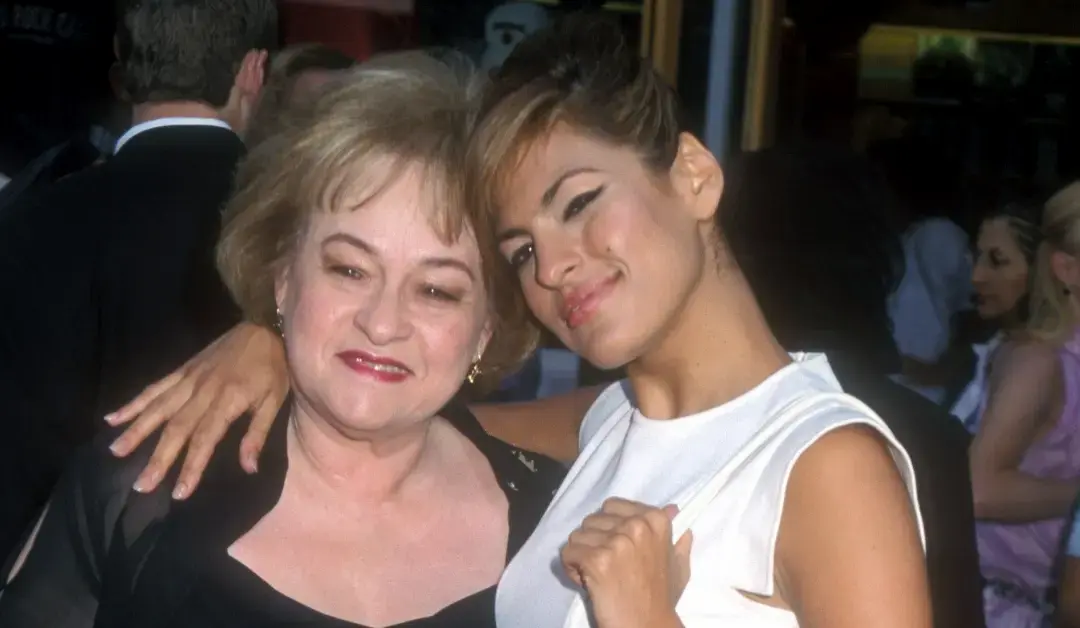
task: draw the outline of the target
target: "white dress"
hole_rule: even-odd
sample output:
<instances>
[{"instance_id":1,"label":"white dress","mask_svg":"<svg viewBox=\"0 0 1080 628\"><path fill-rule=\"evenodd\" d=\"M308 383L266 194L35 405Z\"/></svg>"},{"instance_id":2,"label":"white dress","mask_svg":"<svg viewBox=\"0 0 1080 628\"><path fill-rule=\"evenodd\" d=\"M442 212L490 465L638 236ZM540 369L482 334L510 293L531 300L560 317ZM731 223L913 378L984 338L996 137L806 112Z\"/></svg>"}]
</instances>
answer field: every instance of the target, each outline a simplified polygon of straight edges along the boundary
<instances>
[{"instance_id":1,"label":"white dress","mask_svg":"<svg viewBox=\"0 0 1080 628\"><path fill-rule=\"evenodd\" d=\"M588 625L579 614L578 589L564 576L558 553L572 531L608 497L620 497L660 507L672 503L684 509L714 474L733 460L742 461L693 522L694 542L691 557L691 579L676 609L686 627L786 628L797 626L794 614L750 601L738 591L766 596L773 595L773 556L788 477L796 458L823 434L845 425L862 424L878 430L887 440L915 505L917 501L911 461L880 418L859 403L843 394L824 356L794 355L794 361L745 394L722 406L675 420L650 420L639 413L628 397L629 383L615 383L600 396L585 418L580 435L581 453L532 536L512 561L499 584L496 607L499 627L558 628Z\"/></svg>"}]
</instances>

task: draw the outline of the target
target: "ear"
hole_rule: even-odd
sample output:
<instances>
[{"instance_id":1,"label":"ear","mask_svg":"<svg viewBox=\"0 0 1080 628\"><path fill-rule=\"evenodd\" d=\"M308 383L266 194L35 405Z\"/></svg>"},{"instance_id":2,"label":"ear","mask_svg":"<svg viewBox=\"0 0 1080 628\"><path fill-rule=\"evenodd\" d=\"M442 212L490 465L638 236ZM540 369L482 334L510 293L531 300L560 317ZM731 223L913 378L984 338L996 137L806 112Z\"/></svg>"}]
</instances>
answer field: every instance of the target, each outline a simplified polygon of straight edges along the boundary
<instances>
[{"instance_id":1,"label":"ear","mask_svg":"<svg viewBox=\"0 0 1080 628\"><path fill-rule=\"evenodd\" d=\"M722 170L714 155L695 137L688 133L681 133L676 157L671 169L671 177L674 188L683 199L695 218L702 221L712 220L717 210L724 187L724 179Z\"/></svg>"},{"instance_id":2,"label":"ear","mask_svg":"<svg viewBox=\"0 0 1080 628\"><path fill-rule=\"evenodd\" d=\"M267 50L251 50L244 57L236 76L236 86L241 93L250 96L258 96L264 84L268 54Z\"/></svg>"},{"instance_id":3,"label":"ear","mask_svg":"<svg viewBox=\"0 0 1080 628\"><path fill-rule=\"evenodd\" d=\"M1051 253L1050 264L1056 279L1071 290L1076 290L1080 285L1080 261L1077 257L1062 251L1056 250Z\"/></svg>"}]
</instances>

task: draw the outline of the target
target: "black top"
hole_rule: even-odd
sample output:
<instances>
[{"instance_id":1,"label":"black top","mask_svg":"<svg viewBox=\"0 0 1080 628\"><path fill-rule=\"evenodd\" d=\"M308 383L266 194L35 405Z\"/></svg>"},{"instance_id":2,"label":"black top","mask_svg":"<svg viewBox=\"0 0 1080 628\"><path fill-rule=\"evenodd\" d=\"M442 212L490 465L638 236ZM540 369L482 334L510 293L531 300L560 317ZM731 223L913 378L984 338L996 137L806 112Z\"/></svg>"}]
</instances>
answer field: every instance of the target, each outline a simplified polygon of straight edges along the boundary
<instances>
[{"instance_id":1,"label":"black top","mask_svg":"<svg viewBox=\"0 0 1080 628\"><path fill-rule=\"evenodd\" d=\"M185 502L173 502L165 489L143 496L130 488L155 445L148 443L128 460L114 459L105 449L109 441L100 438L82 451L57 487L28 561L0 598L0 625L6 628L169 627L231 628L291 626L356 628L354 624L323 615L277 592L227 553L227 548L253 527L279 500L287 470L286 420L280 415L269 435L258 475L246 475L235 458L242 430L233 429L208 468L201 488ZM510 504L507 561L517 552L539 520L563 476L563 468L552 460L519 451L485 433L468 409L453 404L439 413L483 452ZM493 627L495 586L456 602L430 617L401 624L401 628Z\"/></svg>"},{"instance_id":2,"label":"black top","mask_svg":"<svg viewBox=\"0 0 1080 628\"><path fill-rule=\"evenodd\" d=\"M39 509L76 448L105 426L100 417L185 361L240 319L214 267L214 248L220 231L221 209L231 193L233 172L245 149L236 134L225 128L206 126L173 126L149 129L132 137L109 161L66 178L37 195L24 195L0 214L0 293L8 295L0 311L0 398L5 399L0 444L0 555L7 555L16 537Z\"/></svg>"}]
</instances>

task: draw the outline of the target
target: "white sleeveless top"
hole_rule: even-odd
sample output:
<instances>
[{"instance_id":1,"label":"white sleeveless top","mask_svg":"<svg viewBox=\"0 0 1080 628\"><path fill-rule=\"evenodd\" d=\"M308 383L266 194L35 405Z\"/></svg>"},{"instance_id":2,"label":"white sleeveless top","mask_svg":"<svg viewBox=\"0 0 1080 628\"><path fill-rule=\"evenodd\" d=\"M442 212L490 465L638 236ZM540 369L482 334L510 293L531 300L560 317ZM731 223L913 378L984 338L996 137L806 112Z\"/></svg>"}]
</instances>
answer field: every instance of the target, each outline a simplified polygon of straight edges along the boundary
<instances>
[{"instance_id":1,"label":"white sleeveless top","mask_svg":"<svg viewBox=\"0 0 1080 628\"><path fill-rule=\"evenodd\" d=\"M880 418L858 401L843 394L824 356L795 355L793 362L735 400L712 409L675 420L650 420L639 413L630 399L628 382L612 384L596 401L582 423L579 456L532 536L508 566L498 587L496 610L499 627L560 628L589 626L582 610L578 589L565 576L558 555L572 531L608 497L620 497L659 507L674 503L681 508L680 517L693 510L694 543L691 554L691 579L676 609L686 628L733 626L741 628L787 628L799 625L792 613L752 602L738 591L767 596L774 594L774 551L788 478L795 460L823 434L845 425L865 424L879 431L889 443L914 505L918 503L910 459ZM675 536L687 526L675 518ZM703 490L710 483L719 491ZM710 492L703 503L701 493Z\"/></svg>"}]
</instances>

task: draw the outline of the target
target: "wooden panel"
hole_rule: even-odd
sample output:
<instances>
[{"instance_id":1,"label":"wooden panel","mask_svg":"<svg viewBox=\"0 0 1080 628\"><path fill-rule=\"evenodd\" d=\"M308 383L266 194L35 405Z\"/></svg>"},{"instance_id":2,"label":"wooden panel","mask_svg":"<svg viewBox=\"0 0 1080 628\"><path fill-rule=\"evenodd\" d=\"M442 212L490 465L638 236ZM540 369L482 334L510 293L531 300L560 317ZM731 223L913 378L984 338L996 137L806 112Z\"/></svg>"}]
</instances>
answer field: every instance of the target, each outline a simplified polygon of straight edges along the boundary
<instances>
[{"instance_id":1,"label":"wooden panel","mask_svg":"<svg viewBox=\"0 0 1080 628\"><path fill-rule=\"evenodd\" d=\"M285 45L316 42L329 45L359 60L364 60L376 53L404 48L414 44L414 25L411 17L368 10L346 2L326 0L288 0L281 3L282 25Z\"/></svg>"},{"instance_id":2,"label":"wooden panel","mask_svg":"<svg viewBox=\"0 0 1080 628\"><path fill-rule=\"evenodd\" d=\"M683 0L644 0L642 15L641 40L641 53L650 58L656 71L672 86L677 85L678 71L679 41L683 8Z\"/></svg>"},{"instance_id":3,"label":"wooden panel","mask_svg":"<svg viewBox=\"0 0 1080 628\"><path fill-rule=\"evenodd\" d=\"M743 149L749 151L767 148L774 141L779 60L784 13L784 0L753 0L752 5L750 37L743 122Z\"/></svg>"}]
</instances>

